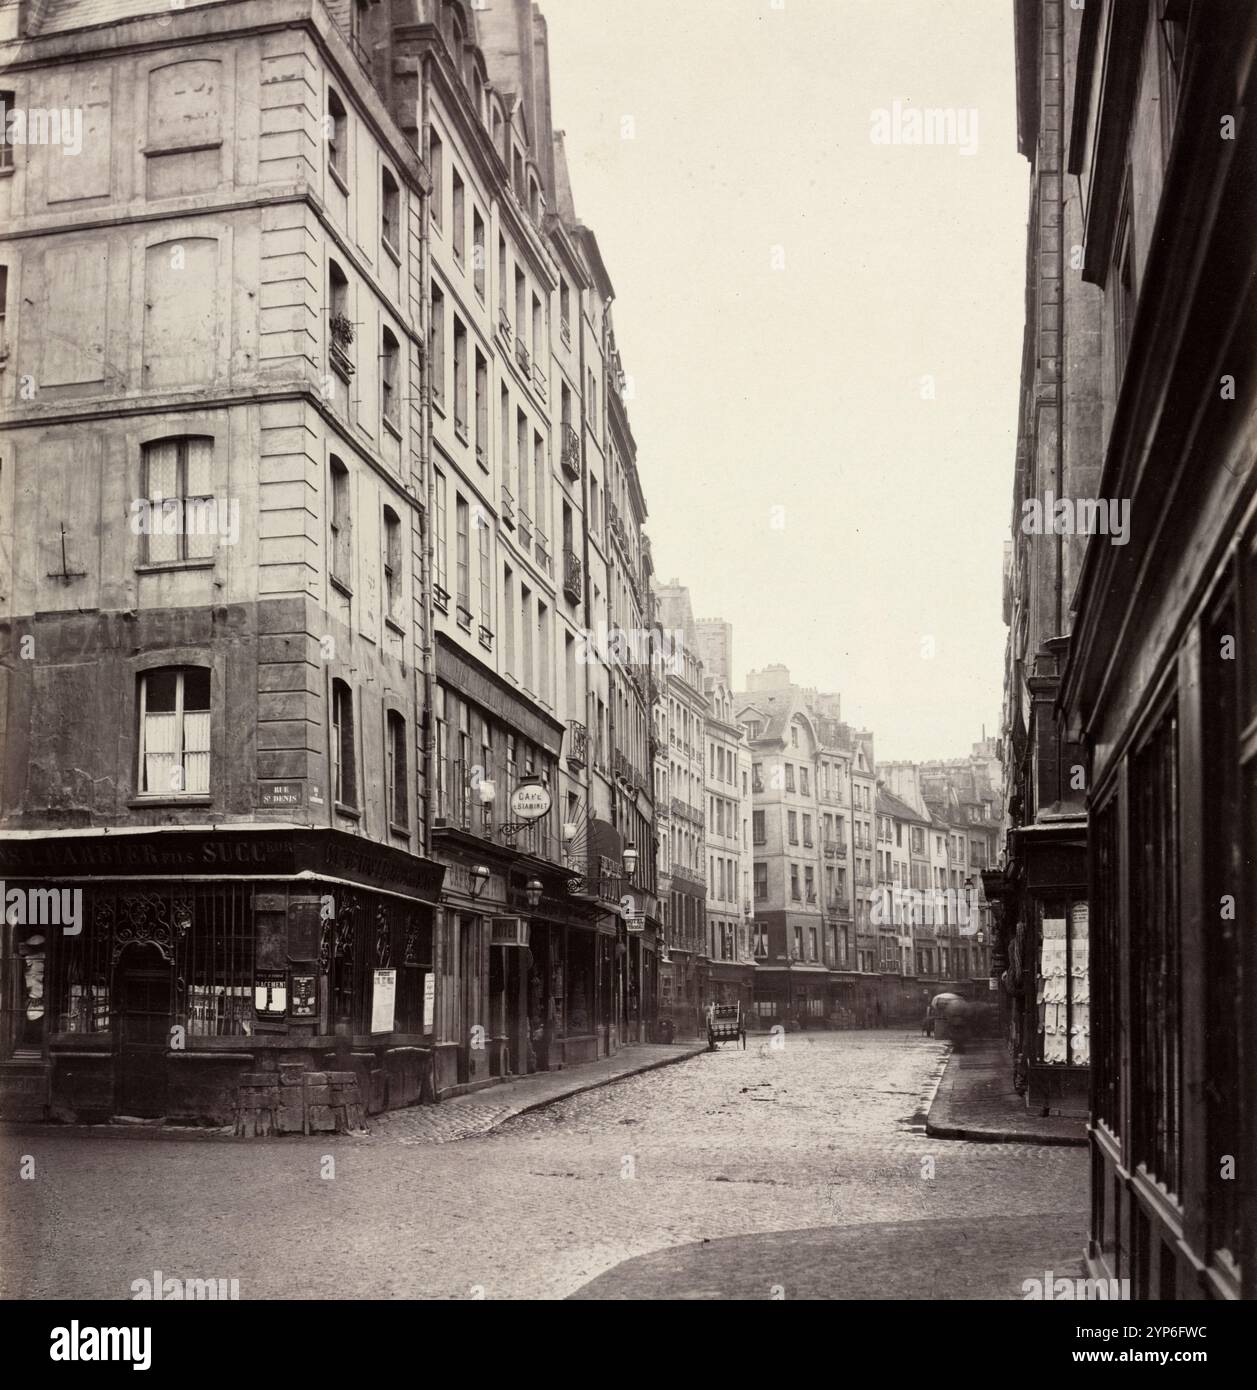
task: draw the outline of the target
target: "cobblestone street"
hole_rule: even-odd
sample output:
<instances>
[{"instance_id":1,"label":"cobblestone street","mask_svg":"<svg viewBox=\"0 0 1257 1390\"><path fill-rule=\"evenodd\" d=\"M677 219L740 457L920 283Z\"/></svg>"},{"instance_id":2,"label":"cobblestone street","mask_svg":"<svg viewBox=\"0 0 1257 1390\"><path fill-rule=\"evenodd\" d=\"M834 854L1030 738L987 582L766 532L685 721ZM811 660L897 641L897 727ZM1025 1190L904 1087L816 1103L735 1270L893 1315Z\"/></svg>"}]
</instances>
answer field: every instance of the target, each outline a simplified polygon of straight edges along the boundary
<instances>
[{"instance_id":1,"label":"cobblestone street","mask_svg":"<svg viewBox=\"0 0 1257 1390\"><path fill-rule=\"evenodd\" d=\"M1049 1254L1077 1252L1086 1197L1086 1155L1072 1148L938 1141L923 1133L923 1112L945 1059L945 1046L909 1033L790 1035L780 1051L753 1037L746 1052L726 1048L573 1097L508 1121L485 1135L454 1141L433 1125L440 1108L382 1116L369 1136L324 1140L135 1139L57 1130L5 1135L4 1296L127 1298L132 1281L160 1269L166 1276L238 1278L241 1297L563 1298L636 1256L665 1260L650 1275L658 1296L687 1296L718 1297L725 1284L708 1270L702 1292L690 1291L683 1249L674 1263L655 1253L759 1233L834 1230L859 1257L869 1297L1019 1296L1020 1280L1037 1272L1020 1257L985 1275L984 1233L1024 1232L1026 1212ZM737 1261L737 1296L792 1292L789 1247L725 1242ZM606 1297L644 1296L610 1276ZM34 1157L34 1179L19 1178L20 1154ZM473 1109L492 1124L492 1090ZM814 1252L807 1296L818 1295Z\"/></svg>"}]
</instances>

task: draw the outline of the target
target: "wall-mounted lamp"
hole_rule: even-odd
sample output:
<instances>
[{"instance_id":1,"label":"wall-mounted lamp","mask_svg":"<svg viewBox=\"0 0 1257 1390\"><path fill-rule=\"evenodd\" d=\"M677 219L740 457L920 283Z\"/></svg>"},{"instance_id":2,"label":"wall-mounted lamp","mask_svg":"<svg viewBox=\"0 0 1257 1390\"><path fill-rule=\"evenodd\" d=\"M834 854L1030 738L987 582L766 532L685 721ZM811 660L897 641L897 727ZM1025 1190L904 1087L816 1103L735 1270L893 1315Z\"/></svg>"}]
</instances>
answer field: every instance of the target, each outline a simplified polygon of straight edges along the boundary
<instances>
[{"instance_id":1,"label":"wall-mounted lamp","mask_svg":"<svg viewBox=\"0 0 1257 1390\"><path fill-rule=\"evenodd\" d=\"M634 875L638 860L638 849L631 843L624 847L622 854L622 864L625 875L631 879Z\"/></svg>"},{"instance_id":2,"label":"wall-mounted lamp","mask_svg":"<svg viewBox=\"0 0 1257 1390\"><path fill-rule=\"evenodd\" d=\"M481 864L473 867L470 871L470 896L474 901L478 898L488 883L491 876L491 871L489 867Z\"/></svg>"},{"instance_id":3,"label":"wall-mounted lamp","mask_svg":"<svg viewBox=\"0 0 1257 1390\"><path fill-rule=\"evenodd\" d=\"M545 887L540 880L533 878L526 884L525 895L527 906L531 909L536 909L540 902Z\"/></svg>"}]
</instances>

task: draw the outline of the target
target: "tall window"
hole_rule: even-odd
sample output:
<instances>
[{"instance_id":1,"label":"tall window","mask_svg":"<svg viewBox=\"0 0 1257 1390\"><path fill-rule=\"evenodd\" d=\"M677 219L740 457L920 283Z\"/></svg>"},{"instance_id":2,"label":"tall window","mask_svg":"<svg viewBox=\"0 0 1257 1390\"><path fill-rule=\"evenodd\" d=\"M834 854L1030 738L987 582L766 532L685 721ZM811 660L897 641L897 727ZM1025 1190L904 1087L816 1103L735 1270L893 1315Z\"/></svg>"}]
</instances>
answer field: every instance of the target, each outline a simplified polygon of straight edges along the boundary
<instances>
[{"instance_id":1,"label":"tall window","mask_svg":"<svg viewBox=\"0 0 1257 1390\"><path fill-rule=\"evenodd\" d=\"M478 512L477 520L478 554L479 562L480 622L485 629L492 629L492 579L490 537L490 529L485 518Z\"/></svg>"},{"instance_id":2,"label":"tall window","mask_svg":"<svg viewBox=\"0 0 1257 1390\"><path fill-rule=\"evenodd\" d=\"M429 349L432 396L435 403L443 409L445 400L445 302L443 293L437 286L432 285L429 333Z\"/></svg>"},{"instance_id":3,"label":"tall window","mask_svg":"<svg viewBox=\"0 0 1257 1390\"><path fill-rule=\"evenodd\" d=\"M477 347L475 354L475 448L477 460L487 466L488 436L488 366L484 356Z\"/></svg>"},{"instance_id":4,"label":"tall window","mask_svg":"<svg viewBox=\"0 0 1257 1390\"><path fill-rule=\"evenodd\" d=\"M8 113L16 106L15 93L11 90L0 90L0 127L7 131L7 121ZM9 169L14 167L13 145L6 139L0 141L0 170Z\"/></svg>"},{"instance_id":5,"label":"tall window","mask_svg":"<svg viewBox=\"0 0 1257 1390\"><path fill-rule=\"evenodd\" d=\"M384 566L386 615L396 622L401 615L403 570L402 551L402 530L400 518L392 508L386 506L383 511L384 527Z\"/></svg>"},{"instance_id":6,"label":"tall window","mask_svg":"<svg viewBox=\"0 0 1257 1390\"><path fill-rule=\"evenodd\" d=\"M332 736L331 745L333 794L338 805L353 808L357 806L356 783L356 767L353 696L349 686L337 678L332 685Z\"/></svg>"},{"instance_id":7,"label":"tall window","mask_svg":"<svg viewBox=\"0 0 1257 1390\"><path fill-rule=\"evenodd\" d=\"M195 436L158 441L145 446L143 454L145 496L148 503L149 532L146 537L146 562L153 564L173 564L212 557L218 525L211 483L213 440Z\"/></svg>"},{"instance_id":8,"label":"tall window","mask_svg":"<svg viewBox=\"0 0 1257 1390\"><path fill-rule=\"evenodd\" d=\"M486 291L486 235L485 222L478 209L473 207L472 221L473 225L473 282L476 290L483 301Z\"/></svg>"},{"instance_id":9,"label":"tall window","mask_svg":"<svg viewBox=\"0 0 1257 1390\"><path fill-rule=\"evenodd\" d=\"M381 361L381 409L384 422L397 430L399 426L400 414L398 379L400 352L398 340L386 326L382 332Z\"/></svg>"},{"instance_id":10,"label":"tall window","mask_svg":"<svg viewBox=\"0 0 1257 1390\"><path fill-rule=\"evenodd\" d=\"M429 132L428 168L431 178L431 191L429 199L430 214L434 224L440 229L444 210L443 197L444 174L443 153L443 145L434 127Z\"/></svg>"},{"instance_id":11,"label":"tall window","mask_svg":"<svg viewBox=\"0 0 1257 1390\"><path fill-rule=\"evenodd\" d=\"M329 87L327 97L326 135L328 146L328 167L343 187L348 184L347 158L348 140L347 114L342 101L336 91Z\"/></svg>"},{"instance_id":12,"label":"tall window","mask_svg":"<svg viewBox=\"0 0 1257 1390\"><path fill-rule=\"evenodd\" d=\"M330 365L344 378L353 375L355 370L350 351L354 337L354 327L349 310L349 290L347 278L339 265L333 260L329 260L328 272L329 290L328 348Z\"/></svg>"},{"instance_id":13,"label":"tall window","mask_svg":"<svg viewBox=\"0 0 1257 1390\"><path fill-rule=\"evenodd\" d=\"M439 591L436 595L437 606L443 611L447 611L448 600L447 549L447 485L445 476L438 470L434 470L435 495L434 499L435 521L434 530L435 568L436 587Z\"/></svg>"},{"instance_id":14,"label":"tall window","mask_svg":"<svg viewBox=\"0 0 1257 1390\"><path fill-rule=\"evenodd\" d=\"M331 540L331 576L343 585L349 585L352 572L352 520L350 494L350 473L340 458L332 456L330 462L331 507L330 516Z\"/></svg>"},{"instance_id":15,"label":"tall window","mask_svg":"<svg viewBox=\"0 0 1257 1390\"><path fill-rule=\"evenodd\" d=\"M1130 180L1128 175L1124 207L1121 215L1117 241L1117 251L1113 269L1114 282L1112 291L1114 347L1115 392L1120 392L1135 315L1136 295L1134 272L1134 256L1129 199Z\"/></svg>"},{"instance_id":16,"label":"tall window","mask_svg":"<svg viewBox=\"0 0 1257 1390\"><path fill-rule=\"evenodd\" d=\"M451 243L455 258L461 265L465 255L465 184L456 169L452 174L451 231Z\"/></svg>"},{"instance_id":17,"label":"tall window","mask_svg":"<svg viewBox=\"0 0 1257 1390\"><path fill-rule=\"evenodd\" d=\"M461 616L470 617L469 575L470 521L470 511L467 501L461 496L456 496L456 597Z\"/></svg>"},{"instance_id":18,"label":"tall window","mask_svg":"<svg viewBox=\"0 0 1257 1390\"><path fill-rule=\"evenodd\" d=\"M382 172L381 232L384 244L396 254L400 246L400 191L396 180L388 169L384 168Z\"/></svg>"},{"instance_id":19,"label":"tall window","mask_svg":"<svg viewBox=\"0 0 1257 1390\"><path fill-rule=\"evenodd\" d=\"M503 657L503 670L512 677L515 673L515 656L514 639L515 619L513 573L509 565L504 565L503 574L503 598L500 612L501 634Z\"/></svg>"},{"instance_id":20,"label":"tall window","mask_svg":"<svg viewBox=\"0 0 1257 1390\"><path fill-rule=\"evenodd\" d=\"M210 791L210 672L203 668L166 668L142 675L139 685L139 794L150 796L204 795Z\"/></svg>"},{"instance_id":21,"label":"tall window","mask_svg":"<svg viewBox=\"0 0 1257 1390\"><path fill-rule=\"evenodd\" d=\"M390 819L393 826L400 829L408 828L408 806L407 755L406 721L398 712L389 712L387 722L387 794Z\"/></svg>"},{"instance_id":22,"label":"tall window","mask_svg":"<svg viewBox=\"0 0 1257 1390\"><path fill-rule=\"evenodd\" d=\"M466 327L456 315L454 319L454 413L456 430L465 440L468 430L468 337Z\"/></svg>"}]
</instances>

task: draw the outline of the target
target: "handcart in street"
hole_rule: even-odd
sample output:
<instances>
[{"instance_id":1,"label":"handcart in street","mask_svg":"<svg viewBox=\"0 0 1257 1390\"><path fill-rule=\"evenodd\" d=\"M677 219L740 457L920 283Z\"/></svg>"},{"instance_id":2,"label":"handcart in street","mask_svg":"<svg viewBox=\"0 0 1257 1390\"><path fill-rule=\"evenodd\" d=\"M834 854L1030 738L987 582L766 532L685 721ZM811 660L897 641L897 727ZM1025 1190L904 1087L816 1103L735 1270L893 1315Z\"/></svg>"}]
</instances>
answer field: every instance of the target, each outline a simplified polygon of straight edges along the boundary
<instances>
[{"instance_id":1,"label":"handcart in street","mask_svg":"<svg viewBox=\"0 0 1257 1390\"><path fill-rule=\"evenodd\" d=\"M740 1039L743 1050L746 1046L746 1030L740 1003L722 1005L714 1004L709 1006L707 1012L707 1025L708 1047L710 1051L715 1051L720 1043L727 1042L737 1043Z\"/></svg>"}]
</instances>

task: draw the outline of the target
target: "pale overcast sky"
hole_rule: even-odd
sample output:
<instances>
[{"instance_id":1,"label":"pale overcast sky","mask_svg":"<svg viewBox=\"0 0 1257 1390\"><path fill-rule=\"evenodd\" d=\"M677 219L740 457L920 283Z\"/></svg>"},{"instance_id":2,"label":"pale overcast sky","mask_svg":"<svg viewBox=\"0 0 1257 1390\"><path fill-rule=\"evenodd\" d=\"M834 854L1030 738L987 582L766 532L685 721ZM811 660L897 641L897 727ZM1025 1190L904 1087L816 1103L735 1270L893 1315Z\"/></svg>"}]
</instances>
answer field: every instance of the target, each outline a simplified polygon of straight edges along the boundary
<instances>
[{"instance_id":1,"label":"pale overcast sky","mask_svg":"<svg viewBox=\"0 0 1257 1390\"><path fill-rule=\"evenodd\" d=\"M873 729L878 759L958 756L999 723L1005 631L1000 617L1002 542L1009 532L1022 326L1028 166L1016 153L1012 23L1006 0L653 0L541 0L549 26L555 126L565 130L577 213L596 230L617 291L615 329L633 391L630 407L659 578L689 585L697 615L733 622L735 679L772 662L786 663L797 683L842 692L844 717ZM911 110L955 111L957 144L911 144ZM874 143L874 113L881 110L900 143Z\"/></svg>"}]
</instances>

